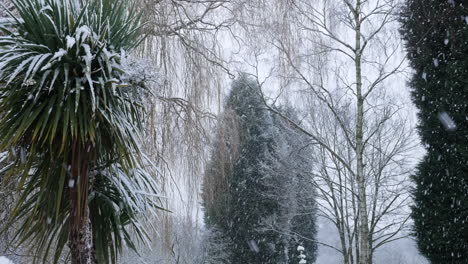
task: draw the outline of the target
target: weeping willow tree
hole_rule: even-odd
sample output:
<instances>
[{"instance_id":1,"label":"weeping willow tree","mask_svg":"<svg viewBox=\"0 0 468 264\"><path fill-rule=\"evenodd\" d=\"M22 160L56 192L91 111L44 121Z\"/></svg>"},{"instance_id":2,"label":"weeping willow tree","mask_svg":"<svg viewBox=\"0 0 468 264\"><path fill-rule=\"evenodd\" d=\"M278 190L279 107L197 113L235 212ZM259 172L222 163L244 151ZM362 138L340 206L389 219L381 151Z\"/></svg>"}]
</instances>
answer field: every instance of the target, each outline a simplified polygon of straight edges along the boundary
<instances>
[{"instance_id":1,"label":"weeping willow tree","mask_svg":"<svg viewBox=\"0 0 468 264\"><path fill-rule=\"evenodd\" d=\"M19 245L29 242L39 257L34 262L45 262L53 254L53 262L57 263L66 245L70 247L71 263L115 263L124 244L136 250L136 241L144 241L149 238L141 224L150 211L158 210L157 185L151 174L151 168L140 147L140 133L144 127L145 113L142 102L150 92L143 83L133 81L132 68L125 55L141 42L142 14L126 1L116 0L13 0L15 14L5 9L10 18L1 26L0 53L0 150L7 151L12 163L4 172L6 179L15 180L20 194L8 223L20 223L13 240Z\"/></svg>"},{"instance_id":2,"label":"weeping willow tree","mask_svg":"<svg viewBox=\"0 0 468 264\"><path fill-rule=\"evenodd\" d=\"M229 1L222 0L208 1L193 1L149 0L139 2L145 12L145 33L149 34L138 48L139 55L157 67L161 82L156 94L148 105L149 113L145 141L145 149L150 157L159 165L162 173L161 192L170 199L164 199L164 207L170 209L174 214L161 213L157 232L162 239L155 240L151 246L153 250L142 256L149 263L155 262L155 258L168 261L184 261L193 262L200 236L201 202L199 195L203 172L208 158L210 137L216 123L216 114L220 111L223 100L224 88L229 80L225 69L226 65L222 56L223 52L219 39L228 31L226 21L230 19L230 15L221 15L231 7ZM132 263L137 256L130 251L127 255L128 263Z\"/></svg>"}]
</instances>

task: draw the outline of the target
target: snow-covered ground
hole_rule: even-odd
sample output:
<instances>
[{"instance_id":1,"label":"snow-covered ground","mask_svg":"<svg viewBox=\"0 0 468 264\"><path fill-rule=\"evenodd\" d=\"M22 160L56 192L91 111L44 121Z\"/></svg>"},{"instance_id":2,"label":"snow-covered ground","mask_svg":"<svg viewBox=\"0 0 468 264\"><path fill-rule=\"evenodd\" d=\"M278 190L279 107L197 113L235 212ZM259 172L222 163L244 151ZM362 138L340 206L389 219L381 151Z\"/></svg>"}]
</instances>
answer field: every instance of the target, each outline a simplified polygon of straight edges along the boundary
<instances>
[{"instance_id":1,"label":"snow-covered ground","mask_svg":"<svg viewBox=\"0 0 468 264\"><path fill-rule=\"evenodd\" d=\"M3 256L0 256L0 264L14 264L12 261L7 258Z\"/></svg>"},{"instance_id":2,"label":"snow-covered ground","mask_svg":"<svg viewBox=\"0 0 468 264\"><path fill-rule=\"evenodd\" d=\"M428 264L428 262L418 251L415 242L409 238L405 238L390 243L380 248L375 252L374 259L374 263L403 264ZM335 228L331 223L320 217L318 219L318 231L317 238L320 242L339 247L339 236ZM315 263L320 264L336 264L343 263L342 256L336 250L319 245L317 259Z\"/></svg>"}]
</instances>

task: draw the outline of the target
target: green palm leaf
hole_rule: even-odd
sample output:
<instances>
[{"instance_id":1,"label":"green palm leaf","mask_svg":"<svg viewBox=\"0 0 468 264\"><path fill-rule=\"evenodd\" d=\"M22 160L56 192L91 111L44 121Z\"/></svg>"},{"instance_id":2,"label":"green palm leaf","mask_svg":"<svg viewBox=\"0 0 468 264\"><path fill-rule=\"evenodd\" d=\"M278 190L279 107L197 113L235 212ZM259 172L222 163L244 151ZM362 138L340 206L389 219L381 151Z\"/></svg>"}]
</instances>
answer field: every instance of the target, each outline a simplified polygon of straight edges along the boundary
<instances>
[{"instance_id":1,"label":"green palm leaf","mask_svg":"<svg viewBox=\"0 0 468 264\"><path fill-rule=\"evenodd\" d=\"M89 206L91 222L94 230L93 238L99 263L116 262L118 254L125 244L135 249L134 236L140 241L145 241L147 236L141 222L147 213L158 209L157 184L146 170L150 167L141 150L140 139L145 113L141 101L149 92L146 88L126 81L126 54L141 42L141 14L126 1L116 0L13 0L18 16L9 13L12 18L10 23L2 24L0 40L0 151L10 151L12 164L4 173L10 178L18 181L20 197L11 218L11 223L18 221L22 223L14 239L19 244L32 240L37 254L42 257L36 261L45 261L52 251L56 263L69 240L70 224L71 191L77 190L79 208ZM83 175L89 175L89 183L74 184L74 175Z\"/></svg>"}]
</instances>

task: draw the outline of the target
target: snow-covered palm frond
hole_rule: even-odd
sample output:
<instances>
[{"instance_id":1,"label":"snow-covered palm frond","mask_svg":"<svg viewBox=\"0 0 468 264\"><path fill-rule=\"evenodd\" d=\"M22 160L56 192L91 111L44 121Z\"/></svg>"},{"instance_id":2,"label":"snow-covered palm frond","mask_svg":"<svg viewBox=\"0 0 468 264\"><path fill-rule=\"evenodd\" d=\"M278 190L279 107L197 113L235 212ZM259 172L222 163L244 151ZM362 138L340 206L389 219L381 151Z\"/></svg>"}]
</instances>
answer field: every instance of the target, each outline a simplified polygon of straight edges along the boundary
<instances>
[{"instance_id":1,"label":"snow-covered palm frond","mask_svg":"<svg viewBox=\"0 0 468 264\"><path fill-rule=\"evenodd\" d=\"M44 261L50 252L54 252L56 263L69 238L69 191L76 187L69 179L74 158L81 153L87 157L90 171L96 171L87 190L79 190L82 194L91 193L88 201L99 263L115 262L119 251L124 243L134 248L127 226L131 227L141 241L146 239L141 216L144 211L158 209L157 185L150 174L142 169L148 165L143 156L140 145L140 138L145 112L141 104L142 94L149 93L141 82L130 82L125 70L126 53L135 47L141 40L141 14L125 1L115 0L12 0L18 16L9 13L11 18L1 22L0 51L0 151L18 150L9 154L13 164L5 173L7 178L16 178L21 195L10 221L22 221L14 241L20 244L32 240L37 253Z\"/></svg>"},{"instance_id":2,"label":"snow-covered palm frond","mask_svg":"<svg viewBox=\"0 0 468 264\"><path fill-rule=\"evenodd\" d=\"M0 82L3 101L0 106L10 129L0 131L1 135L6 139L1 146L15 145L26 132L34 127L33 134L29 136L32 141L51 144L59 138L62 148L54 151L63 152L70 136L88 137L94 143L97 139L97 121L102 121L103 125L112 126L114 134L124 145L133 144L132 148L137 149L135 142L122 140L128 136L124 132L135 131L134 127L123 127L142 123L135 114L140 106L129 96L128 90L136 89L120 81L123 71L121 67L121 50L133 48L139 40L136 34L140 27L138 16L130 16L124 1L114 1L110 0L92 1L81 7L78 1L61 1L57 0L33 1L13 1L24 23L10 24L16 33L5 31L6 36L0 37ZM132 119L129 123L112 123L115 114L121 114Z\"/></svg>"},{"instance_id":3,"label":"snow-covered palm frond","mask_svg":"<svg viewBox=\"0 0 468 264\"><path fill-rule=\"evenodd\" d=\"M132 238L134 236L138 237L138 240L149 245L149 237L143 224L149 223L156 218L155 209L165 210L159 206L161 197L157 195L158 191L156 188L157 184L152 175L146 170L138 168L131 172L131 178L126 177L126 173L119 167L115 165L104 169L96 171L94 186L90 198L90 207L91 215L95 216L92 221L94 230L102 230L95 236L94 245L98 252L103 252L98 256L98 263L105 263L109 258L114 262L123 245L125 245L136 251L137 249L136 245ZM115 241L112 245L108 245L111 240Z\"/></svg>"}]
</instances>

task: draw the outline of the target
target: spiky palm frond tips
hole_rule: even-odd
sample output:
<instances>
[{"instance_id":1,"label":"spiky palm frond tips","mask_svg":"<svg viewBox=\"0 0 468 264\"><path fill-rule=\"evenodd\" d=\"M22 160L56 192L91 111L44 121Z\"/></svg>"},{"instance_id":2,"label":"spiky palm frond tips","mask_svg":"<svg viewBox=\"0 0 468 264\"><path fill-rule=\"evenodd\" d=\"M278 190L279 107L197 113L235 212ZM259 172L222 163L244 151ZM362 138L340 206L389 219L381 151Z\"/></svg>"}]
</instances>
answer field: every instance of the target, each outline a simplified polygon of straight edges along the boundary
<instances>
[{"instance_id":1,"label":"spiky palm frond tips","mask_svg":"<svg viewBox=\"0 0 468 264\"><path fill-rule=\"evenodd\" d=\"M138 149L130 133L136 129L131 126L140 124L139 106L131 96L130 90L136 89L120 81L124 72L122 51L132 49L139 41L139 30L141 26L139 15L132 15L126 1L106 0L86 2L82 7L81 1L67 0L13 0L20 18L13 16L15 20L11 29L3 27L5 36L0 37L0 81L2 96L0 110L5 116L7 130L0 131L3 140L1 146L16 146L22 140L40 148L48 145L53 147L51 152L61 155L72 137L79 137L83 142L87 140L93 143L99 140L98 135L112 133L112 140L118 139L116 146L134 144L126 149Z\"/></svg>"},{"instance_id":2,"label":"spiky palm frond tips","mask_svg":"<svg viewBox=\"0 0 468 264\"><path fill-rule=\"evenodd\" d=\"M70 166L76 146L90 157L90 169L95 185L100 181L103 185L95 190L92 182L90 199L105 199L105 203L89 203L91 212L102 213L108 218L96 220L92 215L93 226L108 222L108 228L97 230L96 240L112 240L113 244L109 246L102 242L96 246L101 259L114 259L123 238L132 246L127 230L121 231L127 224L137 220L136 215L139 211L134 205L135 196L156 192L155 184L147 173L135 173L136 169L146 164L141 158L139 133L142 127L144 110L137 94L143 94L145 88L125 82L126 52L134 48L141 40L141 14L124 0L12 0L16 14L10 13L11 19L0 25L1 34L0 39L0 150L17 150L11 153L14 164L7 173L9 177L19 176L18 185L22 193L11 220L22 220L16 239L20 243L33 239L40 255L46 256L52 246L57 249L56 260L67 241L68 205L65 201L72 183L67 183ZM138 178L140 184L126 184L127 188L119 188L124 178L131 179ZM153 198L137 200L145 206L157 208ZM140 194L136 194L128 186L141 187ZM140 229L136 231L139 237L144 237L144 230ZM116 177L113 181L109 175Z\"/></svg>"}]
</instances>

